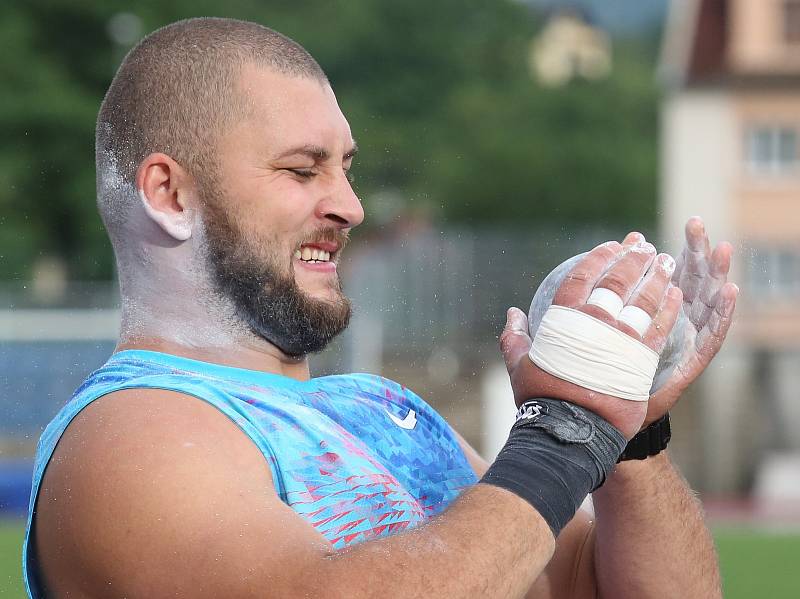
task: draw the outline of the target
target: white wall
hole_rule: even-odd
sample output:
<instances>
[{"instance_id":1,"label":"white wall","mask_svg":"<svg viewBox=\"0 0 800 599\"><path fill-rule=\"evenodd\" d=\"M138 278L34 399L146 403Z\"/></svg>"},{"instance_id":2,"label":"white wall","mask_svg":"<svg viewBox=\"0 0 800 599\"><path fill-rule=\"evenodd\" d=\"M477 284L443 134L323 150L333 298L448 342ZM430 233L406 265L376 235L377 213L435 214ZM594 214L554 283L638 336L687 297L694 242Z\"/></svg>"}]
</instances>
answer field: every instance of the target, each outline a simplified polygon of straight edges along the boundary
<instances>
[{"instance_id":1,"label":"white wall","mask_svg":"<svg viewBox=\"0 0 800 599\"><path fill-rule=\"evenodd\" d=\"M685 221L692 215L703 217L712 242L734 240L736 235L731 208L732 196L739 158L738 127L730 94L720 90L691 90L665 96L661 113L660 184L659 223L660 235L667 251L679 252L683 246ZM693 400L703 402L692 411L703 419L699 427L703 441L699 447L702 452L702 487L713 492L729 492L737 486L742 464L737 451L737 426L744 400L743 394L749 372L747 355L726 346L699 381L699 393L693 394ZM676 409L690 409L680 404Z\"/></svg>"},{"instance_id":2,"label":"white wall","mask_svg":"<svg viewBox=\"0 0 800 599\"><path fill-rule=\"evenodd\" d=\"M661 184L659 208L660 234L666 249L676 252L682 247L684 225L687 218L694 215L703 217L713 241L733 238L736 233L729 206L738 170L740 148L739 131L735 118L734 106L729 93L715 90L685 91L666 97L662 105L661 117L660 168Z\"/></svg>"}]
</instances>

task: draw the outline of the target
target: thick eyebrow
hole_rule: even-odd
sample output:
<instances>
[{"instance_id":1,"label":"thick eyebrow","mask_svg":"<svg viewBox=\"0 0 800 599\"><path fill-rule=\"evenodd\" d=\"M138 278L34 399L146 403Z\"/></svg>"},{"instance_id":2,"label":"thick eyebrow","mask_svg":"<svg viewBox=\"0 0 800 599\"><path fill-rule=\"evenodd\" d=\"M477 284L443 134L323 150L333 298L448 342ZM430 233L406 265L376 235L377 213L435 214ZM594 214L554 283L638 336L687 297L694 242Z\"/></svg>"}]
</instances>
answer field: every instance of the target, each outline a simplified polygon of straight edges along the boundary
<instances>
[{"instance_id":1,"label":"thick eyebrow","mask_svg":"<svg viewBox=\"0 0 800 599\"><path fill-rule=\"evenodd\" d=\"M306 156L318 162L323 162L330 159L331 155L329 151L323 147L312 145L306 145L290 149L278 155L276 158L279 159L291 156L300 155ZM347 160L351 158L357 153L358 149L357 145L354 141L351 149L343 155L343 160Z\"/></svg>"}]
</instances>

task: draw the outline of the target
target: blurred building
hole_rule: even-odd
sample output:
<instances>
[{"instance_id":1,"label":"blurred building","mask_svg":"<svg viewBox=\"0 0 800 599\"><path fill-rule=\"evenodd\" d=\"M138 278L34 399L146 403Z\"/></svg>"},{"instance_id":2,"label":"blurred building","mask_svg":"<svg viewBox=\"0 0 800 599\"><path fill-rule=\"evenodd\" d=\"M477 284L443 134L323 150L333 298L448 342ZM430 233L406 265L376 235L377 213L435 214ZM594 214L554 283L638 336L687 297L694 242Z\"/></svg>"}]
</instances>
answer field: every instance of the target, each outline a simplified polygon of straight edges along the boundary
<instances>
[{"instance_id":1,"label":"blurred building","mask_svg":"<svg viewBox=\"0 0 800 599\"><path fill-rule=\"evenodd\" d=\"M800 207L800 0L677 0L672 3L663 48L660 74L665 90L662 108L662 164L661 229L672 250L678 249L683 224L689 215L702 215L714 239L730 239L735 246L732 280L741 283L741 299L730 343L703 381L703 408L695 415L703 424L699 449L705 460L700 467L707 489L719 491L741 490L757 478L759 465L773 452L800 452Z\"/></svg>"},{"instance_id":2,"label":"blurred building","mask_svg":"<svg viewBox=\"0 0 800 599\"><path fill-rule=\"evenodd\" d=\"M586 11L576 6L567 6L552 9L541 32L531 43L529 58L529 64L533 77L544 85L551 87L561 86L576 78L591 79L600 79L608 76L612 67L611 44L610 39L606 32L593 24L592 20Z\"/></svg>"}]
</instances>

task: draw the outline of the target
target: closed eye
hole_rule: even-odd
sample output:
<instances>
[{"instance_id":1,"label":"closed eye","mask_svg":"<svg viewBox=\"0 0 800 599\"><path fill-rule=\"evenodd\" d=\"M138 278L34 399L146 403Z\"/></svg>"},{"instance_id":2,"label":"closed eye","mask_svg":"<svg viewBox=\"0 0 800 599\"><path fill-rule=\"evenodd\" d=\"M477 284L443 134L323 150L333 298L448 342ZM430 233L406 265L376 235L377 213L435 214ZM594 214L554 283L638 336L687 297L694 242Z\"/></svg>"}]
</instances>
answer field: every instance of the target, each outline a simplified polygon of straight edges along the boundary
<instances>
[{"instance_id":1,"label":"closed eye","mask_svg":"<svg viewBox=\"0 0 800 599\"><path fill-rule=\"evenodd\" d=\"M297 176L306 179L310 179L318 174L312 170L314 169L303 168L299 169L290 168L285 169L286 170L292 173Z\"/></svg>"}]
</instances>

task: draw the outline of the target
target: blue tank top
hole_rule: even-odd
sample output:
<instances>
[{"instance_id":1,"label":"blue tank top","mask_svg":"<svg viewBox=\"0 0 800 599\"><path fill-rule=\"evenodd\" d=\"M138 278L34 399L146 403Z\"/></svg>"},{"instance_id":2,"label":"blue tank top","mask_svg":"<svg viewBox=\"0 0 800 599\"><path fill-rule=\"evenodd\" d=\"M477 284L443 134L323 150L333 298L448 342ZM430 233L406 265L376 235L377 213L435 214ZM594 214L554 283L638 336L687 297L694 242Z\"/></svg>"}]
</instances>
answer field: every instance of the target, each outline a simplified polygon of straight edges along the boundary
<instances>
[{"instance_id":1,"label":"blue tank top","mask_svg":"<svg viewBox=\"0 0 800 599\"><path fill-rule=\"evenodd\" d=\"M301 381L273 374L222 366L150 351L128 350L114 354L102 368L91 374L43 432L37 448L23 553L23 572L28 595L40 597L31 527L36 499L44 471L59 439L71 420L92 401L117 390L136 388L170 389L206 401L230 418L258 446L270 468L276 490L282 500L318 530L337 549L366 540L379 538L414 526L444 510L462 490L478 481L450 427L427 403L405 387L378 376L363 374L328 376Z\"/></svg>"}]
</instances>

